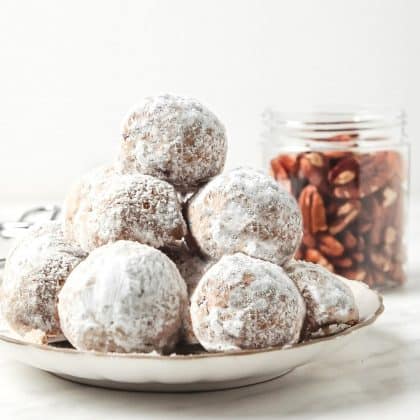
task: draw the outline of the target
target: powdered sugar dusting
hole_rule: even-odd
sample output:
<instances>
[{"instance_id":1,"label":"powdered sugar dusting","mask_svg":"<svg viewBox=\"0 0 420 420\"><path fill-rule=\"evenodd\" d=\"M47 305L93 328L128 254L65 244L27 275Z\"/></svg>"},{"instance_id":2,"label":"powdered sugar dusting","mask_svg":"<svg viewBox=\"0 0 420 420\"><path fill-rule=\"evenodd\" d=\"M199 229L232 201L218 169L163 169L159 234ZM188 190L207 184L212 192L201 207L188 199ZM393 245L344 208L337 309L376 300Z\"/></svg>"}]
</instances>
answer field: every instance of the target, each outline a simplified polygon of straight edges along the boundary
<instances>
[{"instance_id":1,"label":"powdered sugar dusting","mask_svg":"<svg viewBox=\"0 0 420 420\"><path fill-rule=\"evenodd\" d=\"M2 313L14 331L31 338L31 332L37 330L37 336L44 334L50 338L61 334L56 308L57 296L63 284L72 270L86 255L79 247L65 240L60 222L45 222L29 229L27 233L21 238L11 250L7 259L2 287Z\"/></svg>"},{"instance_id":2,"label":"powdered sugar dusting","mask_svg":"<svg viewBox=\"0 0 420 420\"><path fill-rule=\"evenodd\" d=\"M259 348L296 343L299 339L305 313L304 301L295 285L287 276L280 266L250 257L240 253L223 257L207 271L198 285L191 299L191 314L194 332L204 348L210 351L226 351L251 348Z\"/></svg>"},{"instance_id":3,"label":"powdered sugar dusting","mask_svg":"<svg viewBox=\"0 0 420 420\"><path fill-rule=\"evenodd\" d=\"M94 250L85 261L78 266L69 277L59 296L59 315L63 331L68 340L79 350L93 350L105 352L167 352L172 350L178 340L182 319L182 314L187 303L187 292L185 283L173 262L161 252L148 246L129 241L117 241Z\"/></svg>"},{"instance_id":4,"label":"powdered sugar dusting","mask_svg":"<svg viewBox=\"0 0 420 420\"><path fill-rule=\"evenodd\" d=\"M291 261L284 267L289 276L296 284L303 296L307 306L307 335L314 334L318 336L320 335L319 329L334 325L348 324L347 326L352 325L358 321L358 311L355 299L351 290L341 279L321 266L304 261Z\"/></svg>"},{"instance_id":5,"label":"powdered sugar dusting","mask_svg":"<svg viewBox=\"0 0 420 420\"><path fill-rule=\"evenodd\" d=\"M215 178L206 185L191 199L188 209L188 219L192 233L203 252L214 258L219 258L223 255L235 252L240 252L275 263L282 264L293 256L300 242L302 235L302 223L300 211L295 199L268 176L256 170L248 168L238 168Z\"/></svg>"},{"instance_id":6,"label":"powdered sugar dusting","mask_svg":"<svg viewBox=\"0 0 420 420\"><path fill-rule=\"evenodd\" d=\"M155 176L171 183L182 191L190 191L219 173L223 168L226 156L227 143L224 127L214 114L195 99L166 94L159 96L146 98L130 112L123 124L123 137L119 161L123 172L138 172Z\"/></svg>"},{"instance_id":7,"label":"powdered sugar dusting","mask_svg":"<svg viewBox=\"0 0 420 420\"><path fill-rule=\"evenodd\" d=\"M67 198L65 206L65 218L64 229L67 237L79 243L82 248L88 251L107 243L122 239L133 240L156 247L172 244L181 239L186 233L186 225L181 212L181 206L174 188L166 182L147 175L135 174L119 174L111 167L102 167L92 171L74 186Z\"/></svg>"}]
</instances>

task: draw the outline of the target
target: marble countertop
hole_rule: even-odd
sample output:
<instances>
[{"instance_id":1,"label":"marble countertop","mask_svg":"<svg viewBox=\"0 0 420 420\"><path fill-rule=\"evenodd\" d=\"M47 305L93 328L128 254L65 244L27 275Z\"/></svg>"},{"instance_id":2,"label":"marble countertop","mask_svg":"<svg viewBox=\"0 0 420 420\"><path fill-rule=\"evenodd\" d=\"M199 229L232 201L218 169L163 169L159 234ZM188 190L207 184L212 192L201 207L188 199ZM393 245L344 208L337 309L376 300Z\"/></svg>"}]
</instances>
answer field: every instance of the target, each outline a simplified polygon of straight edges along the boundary
<instances>
[{"instance_id":1,"label":"marble countertop","mask_svg":"<svg viewBox=\"0 0 420 420\"><path fill-rule=\"evenodd\" d=\"M411 257L409 280L405 287L386 293L384 298L385 312L375 325L362 334L356 335L351 345L323 361L300 368L282 378L264 384L233 390L209 393L175 394L132 393L91 388L62 380L43 372L0 358L0 418L18 420L38 418L71 419L135 419L162 418L166 419L209 418L277 418L310 419L358 419L363 418L398 419L418 419L420 410L420 329L419 325L420 309L420 262ZM410 246L411 255L416 248L416 241L412 240ZM411 233L412 239L418 237L414 228Z\"/></svg>"}]
</instances>

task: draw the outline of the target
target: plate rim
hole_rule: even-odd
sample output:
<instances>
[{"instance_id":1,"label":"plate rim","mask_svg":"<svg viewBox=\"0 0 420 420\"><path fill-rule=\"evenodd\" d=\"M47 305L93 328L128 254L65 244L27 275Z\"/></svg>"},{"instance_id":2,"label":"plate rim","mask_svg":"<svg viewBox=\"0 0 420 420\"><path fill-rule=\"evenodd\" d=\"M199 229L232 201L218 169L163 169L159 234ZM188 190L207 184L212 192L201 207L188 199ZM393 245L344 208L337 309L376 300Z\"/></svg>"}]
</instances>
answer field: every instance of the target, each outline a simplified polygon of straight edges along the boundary
<instances>
[{"instance_id":1,"label":"plate rim","mask_svg":"<svg viewBox=\"0 0 420 420\"><path fill-rule=\"evenodd\" d=\"M360 322L335 334L329 336L316 338L290 345L280 346L274 346L261 349L254 349L240 350L221 352L211 352L196 354L176 354L162 355L154 353L127 353L109 352L83 351L72 348L64 348L56 347L46 344L38 344L7 336L0 333L0 340L7 343L22 346L27 346L38 350L69 354L74 355L85 355L109 358L119 358L141 360L147 359L150 360L163 360L167 361L174 360L190 360L232 356L242 356L267 353L277 351L286 351L313 345L322 342L331 341L343 336L351 334L358 330L373 324L384 311L383 296L376 291L367 287L371 291L377 296L379 305L375 312L371 316Z\"/></svg>"}]
</instances>

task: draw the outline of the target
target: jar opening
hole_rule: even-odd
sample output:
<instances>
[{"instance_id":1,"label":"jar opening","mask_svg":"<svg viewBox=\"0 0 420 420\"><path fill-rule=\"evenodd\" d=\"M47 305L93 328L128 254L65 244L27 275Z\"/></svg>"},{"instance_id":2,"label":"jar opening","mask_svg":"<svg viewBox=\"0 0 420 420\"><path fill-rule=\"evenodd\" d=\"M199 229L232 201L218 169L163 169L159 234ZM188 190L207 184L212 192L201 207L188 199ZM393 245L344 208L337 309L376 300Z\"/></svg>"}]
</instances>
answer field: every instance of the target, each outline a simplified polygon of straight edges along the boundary
<instances>
[{"instance_id":1,"label":"jar opening","mask_svg":"<svg viewBox=\"0 0 420 420\"><path fill-rule=\"evenodd\" d=\"M325 142L331 146L332 142L338 147L360 142L399 142L403 139L406 115L404 111L377 107L362 107L358 108L342 107L334 107L334 111L318 107L311 111L305 112L279 112L273 109L268 109L264 112L263 117L265 132L265 137L276 137L294 141L302 140L306 141Z\"/></svg>"}]
</instances>

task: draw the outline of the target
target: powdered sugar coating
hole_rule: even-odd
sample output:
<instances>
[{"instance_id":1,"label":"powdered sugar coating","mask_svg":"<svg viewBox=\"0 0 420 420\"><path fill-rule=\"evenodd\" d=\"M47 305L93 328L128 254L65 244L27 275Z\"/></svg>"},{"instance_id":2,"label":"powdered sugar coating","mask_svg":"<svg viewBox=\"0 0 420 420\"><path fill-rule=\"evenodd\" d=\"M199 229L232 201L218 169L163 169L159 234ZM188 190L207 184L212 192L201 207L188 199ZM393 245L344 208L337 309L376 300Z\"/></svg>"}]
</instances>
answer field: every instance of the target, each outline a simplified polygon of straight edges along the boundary
<instances>
[{"instance_id":1,"label":"powdered sugar coating","mask_svg":"<svg viewBox=\"0 0 420 420\"><path fill-rule=\"evenodd\" d=\"M293 256L299 246L302 235L302 221L300 211L295 199L283 189L270 177L256 170L248 168L237 168L213 179L194 196L190 200L187 212L187 216L191 232L201 250L206 254L216 259L226 254L240 252L278 264L282 264Z\"/></svg>"},{"instance_id":2,"label":"powdered sugar coating","mask_svg":"<svg viewBox=\"0 0 420 420\"><path fill-rule=\"evenodd\" d=\"M101 352L150 352L154 351L166 353L173 349L178 339L182 321L182 314L187 303L187 292L185 283L173 262L161 252L151 247L130 241L118 241L96 249L70 275L59 296L58 309L63 332L67 339L79 350L93 350Z\"/></svg>"},{"instance_id":3,"label":"powdered sugar coating","mask_svg":"<svg viewBox=\"0 0 420 420\"><path fill-rule=\"evenodd\" d=\"M229 351L233 350L262 348L296 343L299 339L305 313L305 304L295 284L290 280L281 267L268 262L253 258L240 253L229 256L224 256L208 270L200 281L191 299L191 314L194 332L203 347L209 351Z\"/></svg>"},{"instance_id":4,"label":"powdered sugar coating","mask_svg":"<svg viewBox=\"0 0 420 420\"><path fill-rule=\"evenodd\" d=\"M181 205L174 188L166 182L147 175L135 174L120 174L111 167L102 167L92 171L73 187L67 198L65 205L65 211L64 230L67 237L79 243L82 248L88 251L105 244L119 240L133 240L156 247L160 247L174 243L181 239L186 233L186 225L182 215Z\"/></svg>"},{"instance_id":5,"label":"powdered sugar coating","mask_svg":"<svg viewBox=\"0 0 420 420\"><path fill-rule=\"evenodd\" d=\"M183 244L177 247L173 247L164 250L165 254L175 263L181 275L186 283L189 297L189 304L191 304L191 297L198 283L204 274L214 262L210 260L206 260L190 250ZM181 338L182 341L188 344L200 344L194 333L192 326L190 311L190 305L187 306L183 319L183 324Z\"/></svg>"},{"instance_id":6,"label":"powdered sugar coating","mask_svg":"<svg viewBox=\"0 0 420 420\"><path fill-rule=\"evenodd\" d=\"M158 96L145 98L126 118L123 124L123 136L119 161L123 172L138 172L151 175L167 181L174 185L179 191L191 191L222 171L225 162L227 147L226 135L224 127L215 115L195 99L166 94Z\"/></svg>"},{"instance_id":7,"label":"powdered sugar coating","mask_svg":"<svg viewBox=\"0 0 420 420\"><path fill-rule=\"evenodd\" d=\"M20 238L10 252L7 259L2 287L2 296L1 303L3 315L13 330L22 335L29 337L33 334L42 335L45 339L61 335L56 303L58 294L63 284L72 270L79 264L86 255L79 247L65 241L60 222L47 222L33 226L24 236Z\"/></svg>"},{"instance_id":8,"label":"powdered sugar coating","mask_svg":"<svg viewBox=\"0 0 420 420\"><path fill-rule=\"evenodd\" d=\"M336 275L319 265L304 261L298 261L292 260L284 267L289 277L295 282L301 293L306 303L307 309L307 314L304 334L305 338L316 336L329 335L332 328L338 326L341 330L358 322L358 310L354 296L350 288Z\"/></svg>"}]
</instances>

